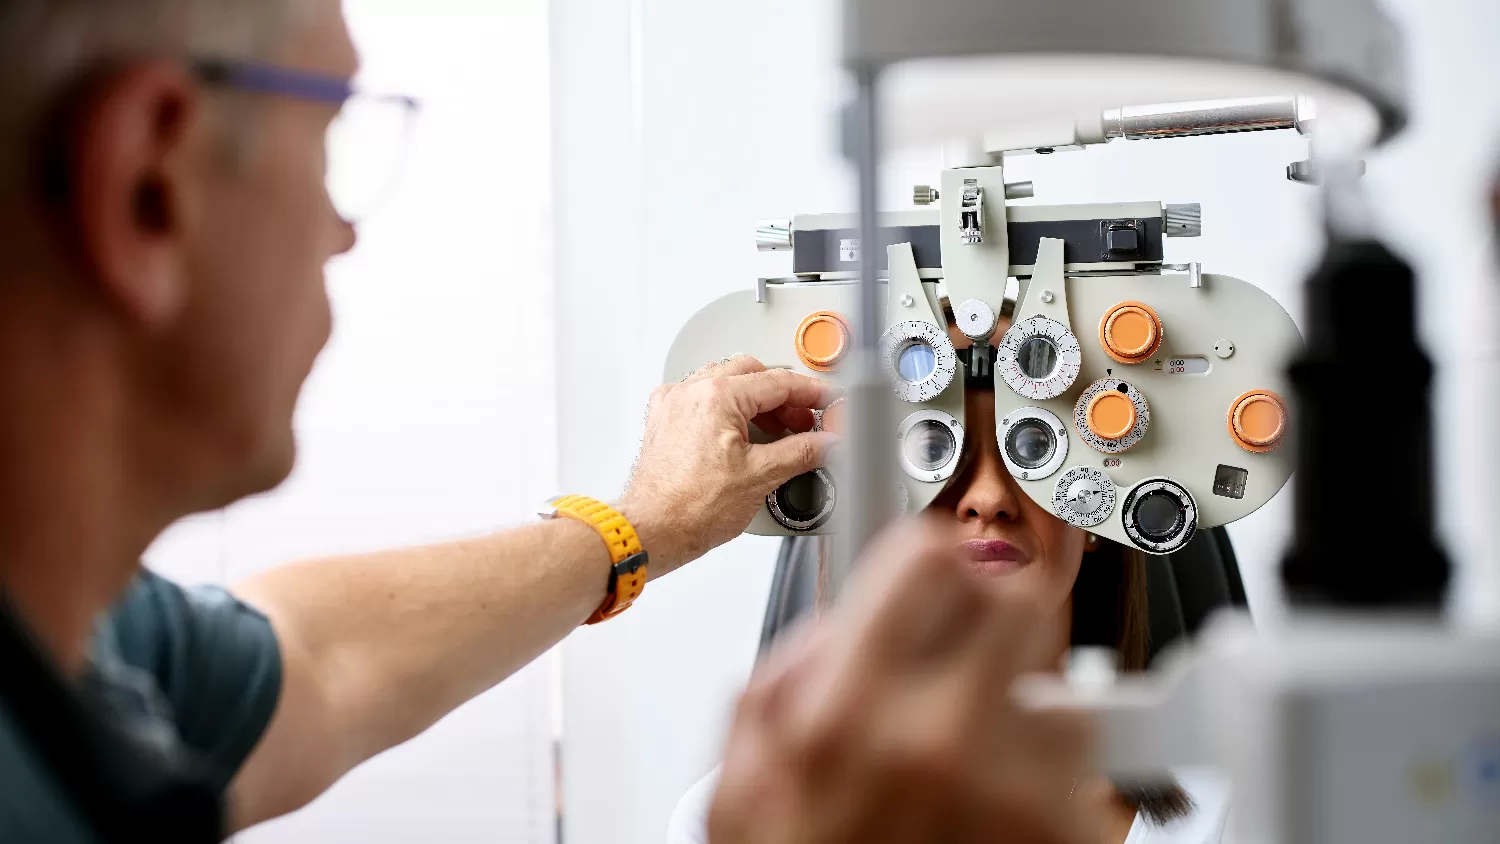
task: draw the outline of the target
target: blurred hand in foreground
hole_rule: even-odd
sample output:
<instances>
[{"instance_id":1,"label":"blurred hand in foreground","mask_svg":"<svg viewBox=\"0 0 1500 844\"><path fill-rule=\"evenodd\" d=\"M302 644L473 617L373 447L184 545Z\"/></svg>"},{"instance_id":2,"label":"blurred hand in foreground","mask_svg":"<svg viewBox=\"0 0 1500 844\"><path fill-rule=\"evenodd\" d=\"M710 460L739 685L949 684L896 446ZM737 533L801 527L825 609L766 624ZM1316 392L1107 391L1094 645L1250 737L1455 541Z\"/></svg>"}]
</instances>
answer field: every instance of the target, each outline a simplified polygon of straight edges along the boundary
<instances>
[{"instance_id":1,"label":"blurred hand in foreground","mask_svg":"<svg viewBox=\"0 0 1500 844\"><path fill-rule=\"evenodd\" d=\"M709 840L715 844L957 844L1004 841L1010 844L1092 844L1102 824L1071 793L1087 771L1092 744L1089 722L1078 713L1023 710L1010 699L1010 686L1041 646L1041 615L1024 601L1005 597L971 579L958 558L954 538L933 522L902 524L876 542L837 607L775 651L753 678L739 705L709 820Z\"/></svg>"}]
</instances>

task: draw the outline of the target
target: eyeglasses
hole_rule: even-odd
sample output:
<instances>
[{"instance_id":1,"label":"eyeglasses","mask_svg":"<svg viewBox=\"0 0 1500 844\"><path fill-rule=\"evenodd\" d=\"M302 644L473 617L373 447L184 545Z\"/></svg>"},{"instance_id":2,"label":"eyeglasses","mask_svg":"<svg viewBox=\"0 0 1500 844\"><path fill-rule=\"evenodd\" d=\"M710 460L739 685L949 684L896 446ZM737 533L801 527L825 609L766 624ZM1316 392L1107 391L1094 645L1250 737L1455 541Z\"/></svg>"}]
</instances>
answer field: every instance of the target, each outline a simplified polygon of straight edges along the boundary
<instances>
[{"instance_id":1,"label":"eyeglasses","mask_svg":"<svg viewBox=\"0 0 1500 844\"><path fill-rule=\"evenodd\" d=\"M336 211L352 224L367 218L384 200L397 181L406 158L411 129L420 104L407 96L372 94L356 90L346 79L249 62L200 58L192 64L197 75L208 84L228 86L248 91L340 106L340 112L327 132L327 189Z\"/></svg>"}]
</instances>

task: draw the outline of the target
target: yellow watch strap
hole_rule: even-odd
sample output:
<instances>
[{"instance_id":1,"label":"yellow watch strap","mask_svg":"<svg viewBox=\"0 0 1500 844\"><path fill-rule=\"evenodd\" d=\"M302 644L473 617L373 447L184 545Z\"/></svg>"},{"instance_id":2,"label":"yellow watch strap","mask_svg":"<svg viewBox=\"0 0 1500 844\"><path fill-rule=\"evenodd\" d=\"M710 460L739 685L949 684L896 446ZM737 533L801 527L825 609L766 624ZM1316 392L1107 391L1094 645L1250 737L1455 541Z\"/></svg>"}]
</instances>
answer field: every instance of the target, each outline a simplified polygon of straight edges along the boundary
<instances>
[{"instance_id":1,"label":"yellow watch strap","mask_svg":"<svg viewBox=\"0 0 1500 844\"><path fill-rule=\"evenodd\" d=\"M568 495L549 502L557 514L590 525L604 540L611 556L611 567L607 594L604 601L586 623L593 624L609 619L625 611L644 590L647 579L647 555L634 528L625 517L609 505L585 496Z\"/></svg>"}]
</instances>

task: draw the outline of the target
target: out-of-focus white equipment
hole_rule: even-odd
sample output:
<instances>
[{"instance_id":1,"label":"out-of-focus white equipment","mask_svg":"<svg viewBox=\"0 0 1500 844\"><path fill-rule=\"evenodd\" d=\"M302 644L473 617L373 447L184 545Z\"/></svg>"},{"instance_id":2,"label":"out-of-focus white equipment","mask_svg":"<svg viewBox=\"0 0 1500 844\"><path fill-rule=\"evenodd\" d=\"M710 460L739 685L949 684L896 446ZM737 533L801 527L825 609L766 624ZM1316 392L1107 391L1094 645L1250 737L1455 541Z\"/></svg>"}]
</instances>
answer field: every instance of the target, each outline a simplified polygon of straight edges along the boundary
<instances>
[{"instance_id":1,"label":"out-of-focus white equipment","mask_svg":"<svg viewBox=\"0 0 1500 844\"><path fill-rule=\"evenodd\" d=\"M978 255L992 240L1001 197L1023 191L988 176L997 152L1050 151L1122 137L1154 137L1215 128L1179 115L1205 108L1147 109L1148 104L1238 100L1242 115L1294 97L1294 120L1313 137L1310 159L1290 164L1287 175L1324 191L1329 239L1324 262L1307 281L1305 343L1288 370L1297 459L1294 539L1281 568L1294 616L1282 629L1256 634L1244 619L1228 619L1152 677L1080 688L1027 687L1038 704L1082 703L1106 713L1107 761L1114 772L1137 775L1177 763L1214 763L1231 771L1236 791L1232 838L1241 844L1360 844L1500 840L1500 642L1450 631L1441 618L1451 567L1433 535L1429 361L1415 342L1414 273L1368 230L1357 186L1361 158L1402 129L1405 107L1399 36L1375 0L923 0L845 0L845 56L860 91L846 118L846 146L861 179L860 244L884 243L875 204L880 151L890 145L945 144L953 170L937 190L944 214L959 214L951 244L944 223L944 280L959 319L983 323L1003 311L1003 263L977 270L972 284L960 279L952 255ZM845 549L862 544L887 518L895 476L879 339L885 330L878 262L863 261L848 426L855 456L839 486ZM1382 349L1382 384L1394 385L1398 410L1369 425L1356 418L1370 404L1365 356ZM1060 285L1036 282L1046 263L1038 260L1022 311ZM1348 536L1382 536L1376 556L1349 548ZM892 278L899 276L906 254L894 251ZM1378 506L1361 492L1381 489Z\"/></svg>"}]
</instances>

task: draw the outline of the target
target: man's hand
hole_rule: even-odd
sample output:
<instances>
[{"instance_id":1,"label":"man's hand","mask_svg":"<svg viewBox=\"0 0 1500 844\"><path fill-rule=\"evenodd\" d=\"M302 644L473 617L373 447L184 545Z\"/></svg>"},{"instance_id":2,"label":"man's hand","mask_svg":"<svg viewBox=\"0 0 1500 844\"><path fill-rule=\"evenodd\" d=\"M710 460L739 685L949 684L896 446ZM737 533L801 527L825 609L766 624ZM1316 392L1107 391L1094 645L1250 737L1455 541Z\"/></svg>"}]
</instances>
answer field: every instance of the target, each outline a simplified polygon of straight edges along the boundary
<instances>
[{"instance_id":1,"label":"man's hand","mask_svg":"<svg viewBox=\"0 0 1500 844\"><path fill-rule=\"evenodd\" d=\"M768 370L753 358L742 356L704 367L680 383L663 386L652 395L642 446L629 487L619 507L643 535L643 543L651 554L653 576L665 573L732 539L748 526L767 495L794 477L822 466L836 435L814 431L814 409L822 409L837 396L832 385L785 370ZM787 436L771 444L751 444L750 424L769 434Z\"/></svg>"},{"instance_id":2,"label":"man's hand","mask_svg":"<svg viewBox=\"0 0 1500 844\"><path fill-rule=\"evenodd\" d=\"M1070 800L1074 785L1084 774L1090 742L1087 722L1072 713L1022 711L1009 697L1010 686L1040 644L1041 616L1025 603L991 594L962 570L951 536L930 525L905 526L879 542L833 613L773 655L752 680L738 710L709 821L709 840L716 844L955 844L1003 841L1013 844L1072 844L1094 840L1100 827L1081 802Z\"/></svg>"}]
</instances>

